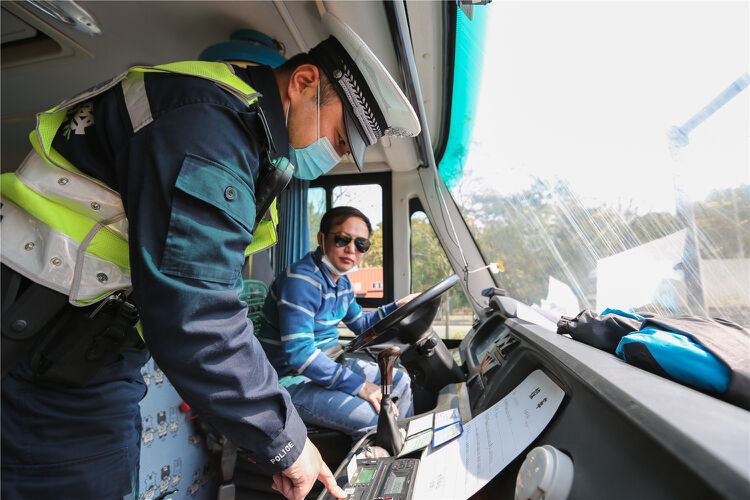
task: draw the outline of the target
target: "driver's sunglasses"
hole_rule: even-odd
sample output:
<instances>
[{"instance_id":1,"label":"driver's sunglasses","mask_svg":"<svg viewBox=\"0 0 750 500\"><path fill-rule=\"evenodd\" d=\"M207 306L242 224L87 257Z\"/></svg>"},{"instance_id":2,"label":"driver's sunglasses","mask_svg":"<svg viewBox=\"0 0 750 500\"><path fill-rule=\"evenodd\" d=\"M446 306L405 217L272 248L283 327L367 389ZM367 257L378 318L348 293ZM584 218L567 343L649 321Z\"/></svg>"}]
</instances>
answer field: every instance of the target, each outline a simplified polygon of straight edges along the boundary
<instances>
[{"instance_id":1,"label":"driver's sunglasses","mask_svg":"<svg viewBox=\"0 0 750 500\"><path fill-rule=\"evenodd\" d=\"M347 233L342 231L343 232L332 233L328 233L333 235L334 239L334 242L337 247L344 247L350 244L353 239L354 241L356 250L361 253L366 253L369 249L371 244L370 240L362 237L354 238Z\"/></svg>"}]
</instances>

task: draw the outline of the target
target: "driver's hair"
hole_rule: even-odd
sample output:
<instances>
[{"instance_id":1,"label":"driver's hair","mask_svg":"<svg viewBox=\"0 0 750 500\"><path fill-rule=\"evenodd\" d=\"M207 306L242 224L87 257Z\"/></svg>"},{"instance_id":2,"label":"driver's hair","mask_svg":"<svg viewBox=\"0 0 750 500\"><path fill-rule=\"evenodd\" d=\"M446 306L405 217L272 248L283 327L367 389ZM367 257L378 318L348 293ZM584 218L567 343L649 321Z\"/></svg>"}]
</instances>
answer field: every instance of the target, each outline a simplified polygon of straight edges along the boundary
<instances>
[{"instance_id":1,"label":"driver's hair","mask_svg":"<svg viewBox=\"0 0 750 500\"><path fill-rule=\"evenodd\" d=\"M346 220L351 217L358 217L364 221L368 230L368 237L373 232L369 218L358 209L350 206L341 206L330 209L326 212L321 219L319 231L324 234L328 234L331 228L335 225L343 223Z\"/></svg>"}]
</instances>

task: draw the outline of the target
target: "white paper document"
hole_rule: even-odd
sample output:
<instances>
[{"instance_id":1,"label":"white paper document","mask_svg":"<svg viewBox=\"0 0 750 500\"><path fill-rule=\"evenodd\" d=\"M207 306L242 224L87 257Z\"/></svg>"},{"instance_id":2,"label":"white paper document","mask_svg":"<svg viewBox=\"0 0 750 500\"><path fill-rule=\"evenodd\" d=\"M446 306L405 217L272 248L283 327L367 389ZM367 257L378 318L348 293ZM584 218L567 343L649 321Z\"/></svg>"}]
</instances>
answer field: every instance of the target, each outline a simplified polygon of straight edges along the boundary
<instances>
[{"instance_id":1,"label":"white paper document","mask_svg":"<svg viewBox=\"0 0 750 500\"><path fill-rule=\"evenodd\" d=\"M415 435L425 430L433 428L433 413L420 417L410 421L409 424L407 434L407 438L413 435Z\"/></svg>"},{"instance_id":2,"label":"white paper document","mask_svg":"<svg viewBox=\"0 0 750 500\"><path fill-rule=\"evenodd\" d=\"M426 450L419 465L413 498L426 500L441 499L460 500L469 498L500 472L532 442L550 422L564 397L562 389L540 370L536 370L508 395L497 403L464 425L464 431L461 436L439 448Z\"/></svg>"}]
</instances>

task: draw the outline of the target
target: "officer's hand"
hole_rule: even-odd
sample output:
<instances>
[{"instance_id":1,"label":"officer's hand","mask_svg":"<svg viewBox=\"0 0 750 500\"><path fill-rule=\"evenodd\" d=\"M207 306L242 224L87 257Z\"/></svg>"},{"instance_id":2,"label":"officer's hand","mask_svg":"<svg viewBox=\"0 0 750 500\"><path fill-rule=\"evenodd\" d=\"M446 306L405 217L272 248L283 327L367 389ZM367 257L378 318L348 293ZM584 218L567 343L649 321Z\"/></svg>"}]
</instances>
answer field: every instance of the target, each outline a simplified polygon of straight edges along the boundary
<instances>
[{"instance_id":1,"label":"officer's hand","mask_svg":"<svg viewBox=\"0 0 750 500\"><path fill-rule=\"evenodd\" d=\"M316 480L319 480L334 497L342 499L346 497L345 493L337 484L328 466L324 463L318 450L308 438L298 459L288 468L282 472L274 475L272 488L291 500L303 500L312 488Z\"/></svg>"},{"instance_id":2,"label":"officer's hand","mask_svg":"<svg viewBox=\"0 0 750 500\"><path fill-rule=\"evenodd\" d=\"M369 381L365 381L358 394L359 397L371 403L378 415L380 411L380 405L382 397L381 387ZM399 415L398 408L391 401L394 414L397 418Z\"/></svg>"}]
</instances>

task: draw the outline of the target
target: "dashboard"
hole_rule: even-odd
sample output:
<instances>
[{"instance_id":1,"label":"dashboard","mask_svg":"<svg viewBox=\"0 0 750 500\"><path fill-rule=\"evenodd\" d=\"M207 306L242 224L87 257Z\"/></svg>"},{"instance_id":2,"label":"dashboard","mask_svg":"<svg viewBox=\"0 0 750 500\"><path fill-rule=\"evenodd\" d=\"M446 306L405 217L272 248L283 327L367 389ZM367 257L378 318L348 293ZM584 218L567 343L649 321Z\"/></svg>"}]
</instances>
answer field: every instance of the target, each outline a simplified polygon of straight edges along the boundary
<instances>
[{"instance_id":1,"label":"dashboard","mask_svg":"<svg viewBox=\"0 0 750 500\"><path fill-rule=\"evenodd\" d=\"M569 458L572 465L572 479L568 476L569 499L635 499L650 498L699 499L712 498L745 499L750 495L750 412L687 387L626 364L613 355L557 334L554 324L509 297L491 297L486 316L475 324L459 346L462 368L466 376L466 384L450 384L442 389L435 411L460 407L462 415L477 416L510 394L533 372L540 370L564 392L563 399L549 423L532 443L498 474L470 498L477 499L514 499L519 472L528 470L523 462L531 450L550 449ZM347 466L373 435L369 433L354 447L334 475L341 486L347 483ZM506 430L498 428L492 443L508 438ZM319 498L330 498L323 492Z\"/></svg>"},{"instance_id":2,"label":"dashboard","mask_svg":"<svg viewBox=\"0 0 750 500\"><path fill-rule=\"evenodd\" d=\"M490 302L491 313L471 330L460 346L472 414L477 415L507 395L533 371L539 368L564 390L565 397L553 420L529 448L550 444L570 457L575 467L569 498L747 498L750 493L750 412L626 364L610 354L557 334L549 322L535 320L526 314L518 314L525 306L507 297L493 297ZM479 492L473 498L513 498L517 476L525 456L525 451Z\"/></svg>"}]
</instances>

